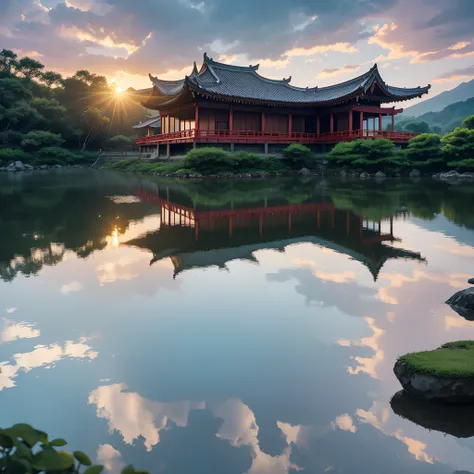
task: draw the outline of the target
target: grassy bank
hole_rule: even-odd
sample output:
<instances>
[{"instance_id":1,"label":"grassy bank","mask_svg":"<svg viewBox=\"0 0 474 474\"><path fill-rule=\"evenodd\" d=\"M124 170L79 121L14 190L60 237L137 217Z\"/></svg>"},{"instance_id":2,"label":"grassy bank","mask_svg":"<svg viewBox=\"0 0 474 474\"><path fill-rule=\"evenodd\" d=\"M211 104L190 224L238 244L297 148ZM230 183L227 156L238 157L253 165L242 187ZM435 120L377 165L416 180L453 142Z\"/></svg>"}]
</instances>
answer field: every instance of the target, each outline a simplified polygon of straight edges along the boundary
<instances>
[{"instance_id":1,"label":"grassy bank","mask_svg":"<svg viewBox=\"0 0 474 474\"><path fill-rule=\"evenodd\" d=\"M59 165L65 166L70 165L89 165L94 163L99 155L99 152L83 152L73 151L60 147L46 147L34 152L27 152L21 149L15 148L0 148L0 167L5 167L13 162L20 161L31 166L36 167L44 165L50 166Z\"/></svg>"},{"instance_id":2,"label":"grassy bank","mask_svg":"<svg viewBox=\"0 0 474 474\"><path fill-rule=\"evenodd\" d=\"M428 374L440 377L474 377L474 341L458 341L445 344L436 350L408 354L400 357L401 361L408 365L409 368L418 373Z\"/></svg>"},{"instance_id":3,"label":"grassy bank","mask_svg":"<svg viewBox=\"0 0 474 474\"><path fill-rule=\"evenodd\" d=\"M278 174L288 172L296 172L304 168L315 169L318 165L318 161L309 148L301 145L291 145L284 150L282 159L271 156L261 156L256 154L241 152L233 153L227 152L221 149L212 147L196 149L189 152L182 160L174 162L145 162L138 160L126 160L118 162L105 164L103 168L148 173L202 176L226 174Z\"/></svg>"}]
</instances>

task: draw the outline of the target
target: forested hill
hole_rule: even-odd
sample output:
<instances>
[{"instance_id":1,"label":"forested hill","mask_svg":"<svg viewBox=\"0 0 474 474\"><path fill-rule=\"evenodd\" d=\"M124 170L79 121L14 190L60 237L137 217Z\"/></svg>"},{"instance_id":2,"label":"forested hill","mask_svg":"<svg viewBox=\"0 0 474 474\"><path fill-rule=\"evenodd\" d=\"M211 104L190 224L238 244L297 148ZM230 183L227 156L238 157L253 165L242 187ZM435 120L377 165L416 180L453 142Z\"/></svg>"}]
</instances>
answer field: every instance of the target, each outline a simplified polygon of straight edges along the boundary
<instances>
[{"instance_id":1,"label":"forested hill","mask_svg":"<svg viewBox=\"0 0 474 474\"><path fill-rule=\"evenodd\" d=\"M474 97L469 99L449 105L441 111L437 112L430 112L420 116L416 120L427 122L432 130L440 127L442 134L453 130L457 127L460 127L465 117L469 116L474 114Z\"/></svg>"},{"instance_id":2,"label":"forested hill","mask_svg":"<svg viewBox=\"0 0 474 474\"><path fill-rule=\"evenodd\" d=\"M420 116L430 112L437 112L441 111L450 105L474 97L474 80L462 83L450 91L446 91L436 96L427 99L411 107L405 109L403 115L403 119L410 117L420 117Z\"/></svg>"},{"instance_id":3,"label":"forested hill","mask_svg":"<svg viewBox=\"0 0 474 474\"><path fill-rule=\"evenodd\" d=\"M118 93L115 84L109 84L105 77L83 70L77 72L71 77L65 78L54 72L45 70L44 65L34 59L27 57L19 58L13 51L4 50L0 52L0 160L7 162L16 159L23 159L24 154L31 157L72 157L71 153L83 153L87 151L105 149L115 135L132 142L132 125L144 117L145 111L141 105Z\"/></svg>"}]
</instances>

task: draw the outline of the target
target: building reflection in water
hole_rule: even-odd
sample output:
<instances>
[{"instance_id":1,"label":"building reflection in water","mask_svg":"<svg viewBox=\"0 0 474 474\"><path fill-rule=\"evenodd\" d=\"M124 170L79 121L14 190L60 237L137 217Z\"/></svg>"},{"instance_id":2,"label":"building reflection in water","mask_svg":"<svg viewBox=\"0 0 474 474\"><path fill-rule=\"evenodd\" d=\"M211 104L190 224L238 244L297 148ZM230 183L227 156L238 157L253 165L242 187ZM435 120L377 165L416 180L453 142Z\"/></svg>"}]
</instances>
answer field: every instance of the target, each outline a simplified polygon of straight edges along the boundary
<instances>
[{"instance_id":1,"label":"building reflection in water","mask_svg":"<svg viewBox=\"0 0 474 474\"><path fill-rule=\"evenodd\" d=\"M409 259L425 261L419 253L386 244L400 241L394 234L394 220L406 217L404 212L375 221L367 219L361 214L356 214L348 210L338 209L328 197L316 197L299 204L272 202L266 198L251 204L239 205L231 202L221 207L201 205L166 186L162 187L151 182L149 188L144 185L135 193L143 200L161 207L161 226L159 230L129 241L125 244L149 250L153 253L152 263L168 257L174 264L174 277L184 270L214 266L225 269L227 263L235 259L257 262L253 252L265 249L284 251L285 247L292 244L306 242L329 248L360 262L368 268L375 281L385 262L390 259Z\"/></svg>"}]
</instances>

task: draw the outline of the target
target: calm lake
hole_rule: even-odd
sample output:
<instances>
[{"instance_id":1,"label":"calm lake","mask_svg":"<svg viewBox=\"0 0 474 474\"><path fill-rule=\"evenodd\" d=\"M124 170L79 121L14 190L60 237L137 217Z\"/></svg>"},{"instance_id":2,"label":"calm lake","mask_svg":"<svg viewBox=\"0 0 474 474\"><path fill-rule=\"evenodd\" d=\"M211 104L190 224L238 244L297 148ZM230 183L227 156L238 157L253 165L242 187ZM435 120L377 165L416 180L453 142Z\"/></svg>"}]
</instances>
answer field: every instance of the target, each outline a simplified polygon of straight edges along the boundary
<instances>
[{"instance_id":1,"label":"calm lake","mask_svg":"<svg viewBox=\"0 0 474 474\"><path fill-rule=\"evenodd\" d=\"M468 287L467 279L474 276L474 185L453 185L428 181L334 181L327 180L181 181L89 170L55 171L0 175L0 426L24 422L68 440L70 450L81 449L113 473L129 463L153 473L244 474L328 473L387 474L446 474L474 472L474 409L433 409L403 397L390 401L401 387L391 371L398 354L433 348L451 340L474 339L474 326L443 303L458 290Z\"/></svg>"}]
</instances>

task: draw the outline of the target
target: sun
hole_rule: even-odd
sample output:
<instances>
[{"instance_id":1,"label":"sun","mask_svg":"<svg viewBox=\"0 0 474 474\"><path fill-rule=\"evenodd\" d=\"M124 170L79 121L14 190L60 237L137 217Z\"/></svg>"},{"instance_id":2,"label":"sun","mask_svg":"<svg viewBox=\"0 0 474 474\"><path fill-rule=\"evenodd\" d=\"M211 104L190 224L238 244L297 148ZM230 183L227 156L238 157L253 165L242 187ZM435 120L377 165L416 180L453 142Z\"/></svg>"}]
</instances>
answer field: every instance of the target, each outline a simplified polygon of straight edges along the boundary
<instances>
[{"instance_id":1,"label":"sun","mask_svg":"<svg viewBox=\"0 0 474 474\"><path fill-rule=\"evenodd\" d=\"M123 91L124 90L120 87L116 87L115 90L115 94L120 95L122 95Z\"/></svg>"}]
</instances>

